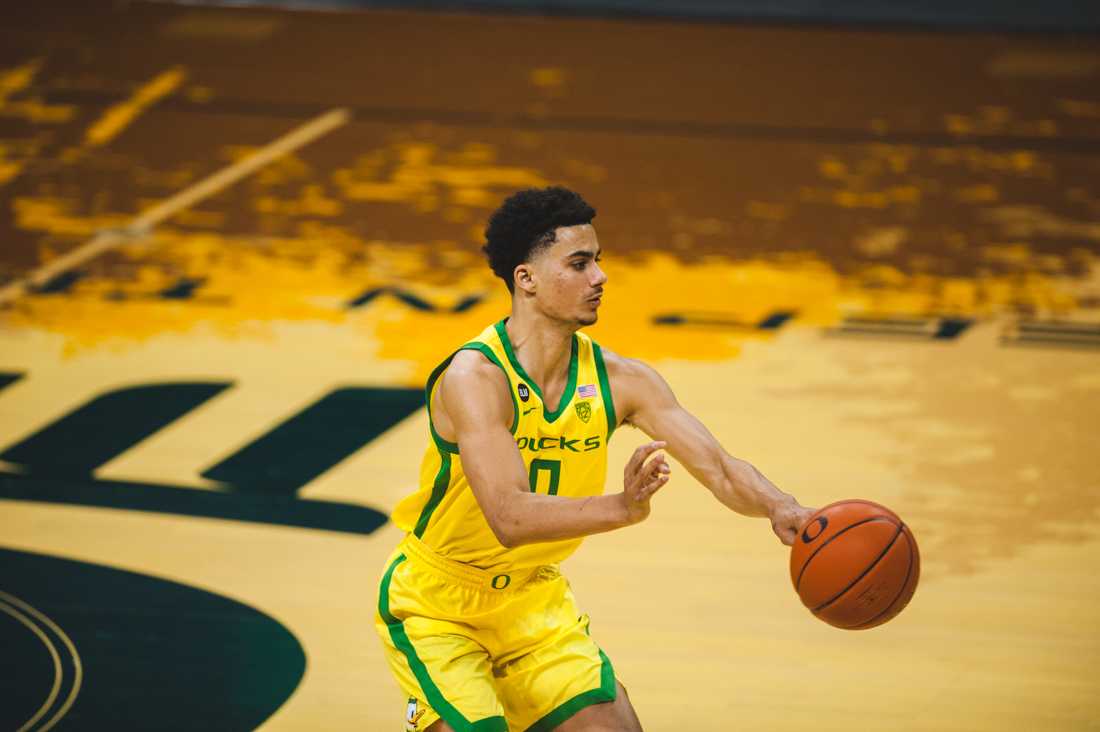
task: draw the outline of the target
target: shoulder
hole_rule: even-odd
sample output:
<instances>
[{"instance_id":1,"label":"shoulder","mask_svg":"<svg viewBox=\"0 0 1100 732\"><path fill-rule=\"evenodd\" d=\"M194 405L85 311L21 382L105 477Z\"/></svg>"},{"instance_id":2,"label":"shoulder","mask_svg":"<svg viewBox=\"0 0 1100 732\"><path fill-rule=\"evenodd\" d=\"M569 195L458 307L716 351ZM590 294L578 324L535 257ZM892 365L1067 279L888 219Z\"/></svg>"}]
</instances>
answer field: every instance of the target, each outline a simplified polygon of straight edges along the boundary
<instances>
[{"instance_id":1,"label":"shoulder","mask_svg":"<svg viewBox=\"0 0 1100 732\"><path fill-rule=\"evenodd\" d=\"M479 351L472 349L465 349L457 352L441 376L439 395L445 404L461 408L466 411L473 409L478 412L488 408L493 411L506 410L510 419L512 409L508 379L500 367L495 364Z\"/></svg>"},{"instance_id":2,"label":"shoulder","mask_svg":"<svg viewBox=\"0 0 1100 732\"><path fill-rule=\"evenodd\" d=\"M503 376L501 371L482 351L472 348L465 348L455 353L446 372L452 374L488 376L494 374Z\"/></svg>"},{"instance_id":3,"label":"shoulder","mask_svg":"<svg viewBox=\"0 0 1100 732\"><path fill-rule=\"evenodd\" d=\"M486 389L495 391L508 388L508 380L503 370L477 349L462 349L455 354L443 374L443 383L440 387L458 387L480 391Z\"/></svg>"},{"instance_id":4,"label":"shoulder","mask_svg":"<svg viewBox=\"0 0 1100 732\"><path fill-rule=\"evenodd\" d=\"M651 367L641 360L630 358L620 355L609 349L601 347L602 356L610 379L614 382L621 382L624 386L638 382L644 383L654 379L661 379L660 375Z\"/></svg>"},{"instance_id":5,"label":"shoulder","mask_svg":"<svg viewBox=\"0 0 1100 732\"><path fill-rule=\"evenodd\" d=\"M633 422L634 417L645 409L676 404L675 396L665 380L655 369L643 361L622 356L606 348L601 348L616 408L625 422Z\"/></svg>"}]
</instances>

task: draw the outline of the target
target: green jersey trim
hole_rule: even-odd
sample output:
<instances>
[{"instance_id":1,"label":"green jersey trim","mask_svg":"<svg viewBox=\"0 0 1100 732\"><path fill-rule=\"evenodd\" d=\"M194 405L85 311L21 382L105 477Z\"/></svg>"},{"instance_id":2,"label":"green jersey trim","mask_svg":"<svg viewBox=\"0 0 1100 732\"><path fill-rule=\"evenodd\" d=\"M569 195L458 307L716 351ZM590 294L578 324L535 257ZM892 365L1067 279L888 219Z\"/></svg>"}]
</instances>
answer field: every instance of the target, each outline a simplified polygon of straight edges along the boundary
<instances>
[{"instance_id":1,"label":"green jersey trim","mask_svg":"<svg viewBox=\"0 0 1100 732\"><path fill-rule=\"evenodd\" d=\"M602 663L600 680L601 684L599 688L586 691L576 696L557 707L528 728L526 732L549 732L584 708L593 704L615 701L617 690L614 673L611 662L601 649L599 653Z\"/></svg>"},{"instance_id":2,"label":"green jersey trim","mask_svg":"<svg viewBox=\"0 0 1100 732\"><path fill-rule=\"evenodd\" d=\"M432 492L422 511L413 532L417 538L422 538L432 515L442 500L449 485L452 461L450 451L438 450L441 462L439 469L434 480Z\"/></svg>"},{"instance_id":3,"label":"green jersey trim","mask_svg":"<svg viewBox=\"0 0 1100 732\"><path fill-rule=\"evenodd\" d=\"M518 403L507 371L491 348L486 344L479 342L471 342L463 346L458 350L476 350L480 352L501 370L504 375L509 386L509 393L513 406L513 418L510 432L514 435L518 427L519 415Z\"/></svg>"},{"instance_id":4,"label":"green jersey trim","mask_svg":"<svg viewBox=\"0 0 1100 732\"><path fill-rule=\"evenodd\" d=\"M512 385L507 371L496 355L488 345L480 342L469 342L460 347L439 365L430 375L425 387L425 398L431 436L439 450L459 455L459 448L457 444L446 440L439 435L434 426L431 414L431 402L432 390L436 382L458 353L463 350L475 350L481 353L501 370L509 384L509 391L513 406L513 418L510 430L513 436L518 428L519 414L518 405Z\"/></svg>"},{"instance_id":5,"label":"green jersey trim","mask_svg":"<svg viewBox=\"0 0 1100 732\"><path fill-rule=\"evenodd\" d=\"M457 732L507 732L508 728L505 718L501 716L490 717L474 722L469 721L446 699L431 677L407 635L402 622L390 613L389 604L389 590L393 573L398 564L406 560L405 554L399 554L390 565L382 579L379 595L379 614L386 624L393 644L405 655L410 669L420 685L426 699L441 718Z\"/></svg>"},{"instance_id":6,"label":"green jersey trim","mask_svg":"<svg viewBox=\"0 0 1100 732\"><path fill-rule=\"evenodd\" d=\"M538 396L543 405L543 417L548 423L552 423L565 411L565 407L572 401L576 385L578 366L578 340L575 333L572 338L570 359L567 383L556 409L550 412L548 406L539 386L525 371L516 357L505 326L507 319L503 319L494 325L509 361L516 373L526 381L529 386Z\"/></svg>"},{"instance_id":7,"label":"green jersey trim","mask_svg":"<svg viewBox=\"0 0 1100 732\"><path fill-rule=\"evenodd\" d=\"M426 382L425 391L425 395L426 407L429 419L429 427L432 438L439 450L443 452L458 454L459 450L457 444L443 439L435 430L431 412L432 390L436 382L443 372L449 365L458 351L455 351L438 366L433 371Z\"/></svg>"},{"instance_id":8,"label":"green jersey trim","mask_svg":"<svg viewBox=\"0 0 1100 732\"><path fill-rule=\"evenodd\" d=\"M617 419L607 371L600 346L592 340L594 359L608 424L607 440L610 440L612 434L617 426Z\"/></svg>"}]
</instances>

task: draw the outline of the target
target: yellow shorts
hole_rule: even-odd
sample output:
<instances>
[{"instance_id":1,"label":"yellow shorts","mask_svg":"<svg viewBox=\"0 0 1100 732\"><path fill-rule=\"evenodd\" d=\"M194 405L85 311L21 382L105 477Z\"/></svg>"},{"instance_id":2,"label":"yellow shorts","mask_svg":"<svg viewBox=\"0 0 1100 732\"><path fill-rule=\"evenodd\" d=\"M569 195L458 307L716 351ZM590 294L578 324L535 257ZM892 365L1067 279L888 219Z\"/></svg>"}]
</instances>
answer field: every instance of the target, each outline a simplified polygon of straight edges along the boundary
<instances>
[{"instance_id":1,"label":"yellow shorts","mask_svg":"<svg viewBox=\"0 0 1100 732\"><path fill-rule=\"evenodd\" d=\"M586 706L616 699L616 683L611 663L588 634L588 617L579 612L567 582L555 565L496 575L439 556L410 534L390 556L381 582L376 627L382 639L389 664L409 702L406 711L406 730L423 730L441 716L456 732L549 731Z\"/></svg>"}]
</instances>

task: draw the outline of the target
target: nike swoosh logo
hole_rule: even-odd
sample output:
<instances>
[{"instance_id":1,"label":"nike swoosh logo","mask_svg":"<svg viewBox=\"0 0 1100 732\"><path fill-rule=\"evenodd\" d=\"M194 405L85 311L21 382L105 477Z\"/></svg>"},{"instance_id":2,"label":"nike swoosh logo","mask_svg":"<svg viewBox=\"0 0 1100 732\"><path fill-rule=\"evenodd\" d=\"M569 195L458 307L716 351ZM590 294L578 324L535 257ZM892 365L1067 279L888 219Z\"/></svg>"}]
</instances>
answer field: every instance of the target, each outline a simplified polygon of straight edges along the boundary
<instances>
[{"instance_id":1,"label":"nike swoosh logo","mask_svg":"<svg viewBox=\"0 0 1100 732\"><path fill-rule=\"evenodd\" d=\"M523 411L522 415L525 416L538 407L533 406Z\"/></svg>"}]
</instances>

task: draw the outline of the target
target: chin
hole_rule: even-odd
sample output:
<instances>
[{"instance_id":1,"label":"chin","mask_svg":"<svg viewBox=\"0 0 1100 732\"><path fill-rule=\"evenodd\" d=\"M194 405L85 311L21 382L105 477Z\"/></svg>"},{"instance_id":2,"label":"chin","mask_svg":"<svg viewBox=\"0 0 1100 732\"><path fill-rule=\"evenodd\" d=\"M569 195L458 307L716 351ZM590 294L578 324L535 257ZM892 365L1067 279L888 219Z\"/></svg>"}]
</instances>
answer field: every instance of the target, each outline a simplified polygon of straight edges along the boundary
<instances>
[{"instance_id":1,"label":"chin","mask_svg":"<svg viewBox=\"0 0 1100 732\"><path fill-rule=\"evenodd\" d=\"M598 314L594 312L593 313L580 316L576 321L582 326L589 326L593 325L597 322L598 318Z\"/></svg>"}]
</instances>

